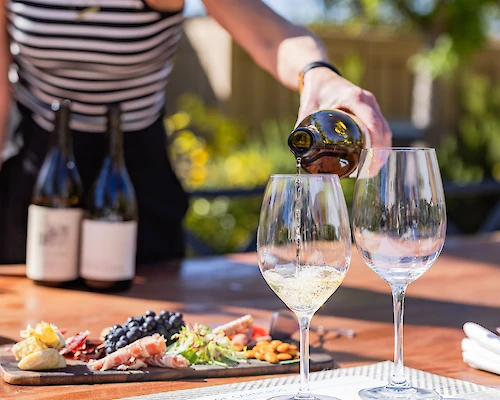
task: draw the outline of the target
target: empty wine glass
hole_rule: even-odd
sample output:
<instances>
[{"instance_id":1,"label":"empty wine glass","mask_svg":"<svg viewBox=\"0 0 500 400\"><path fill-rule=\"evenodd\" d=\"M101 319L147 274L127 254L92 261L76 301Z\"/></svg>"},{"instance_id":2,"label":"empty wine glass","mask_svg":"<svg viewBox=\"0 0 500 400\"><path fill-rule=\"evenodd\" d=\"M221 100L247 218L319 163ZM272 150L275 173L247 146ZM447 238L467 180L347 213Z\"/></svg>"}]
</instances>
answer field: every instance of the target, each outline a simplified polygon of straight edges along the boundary
<instances>
[{"instance_id":1,"label":"empty wine glass","mask_svg":"<svg viewBox=\"0 0 500 400\"><path fill-rule=\"evenodd\" d=\"M300 328L300 388L298 394L273 397L273 400L333 400L330 396L311 395L309 388L309 327L312 316L339 287L348 269L351 253L351 236L347 210L338 175L274 175L270 177L264 196L260 217L257 239L257 249L259 265L263 276L270 287L297 317Z\"/></svg>"},{"instance_id":2,"label":"empty wine glass","mask_svg":"<svg viewBox=\"0 0 500 400\"><path fill-rule=\"evenodd\" d=\"M419 278L434 262L440 254L445 240L446 218L444 192L437 160L434 149L414 148L378 148L362 150L359 171L354 194L353 217L353 226L356 245L365 263L391 286L394 306L395 339L394 370L389 384L383 387L362 390L359 394L363 399L405 399L418 400L441 399L440 395L434 391L412 387L406 379L403 370L403 309L405 293L408 284Z\"/></svg>"}]
</instances>

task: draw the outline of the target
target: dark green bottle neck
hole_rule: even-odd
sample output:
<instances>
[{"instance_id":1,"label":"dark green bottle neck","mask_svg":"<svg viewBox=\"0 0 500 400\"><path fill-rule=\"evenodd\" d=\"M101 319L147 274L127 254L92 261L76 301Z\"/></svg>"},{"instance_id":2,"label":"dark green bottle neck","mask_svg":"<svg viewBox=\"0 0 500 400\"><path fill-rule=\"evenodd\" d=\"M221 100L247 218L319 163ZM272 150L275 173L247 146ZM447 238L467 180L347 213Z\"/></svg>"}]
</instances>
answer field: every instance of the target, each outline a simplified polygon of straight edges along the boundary
<instances>
[{"instance_id":1,"label":"dark green bottle neck","mask_svg":"<svg viewBox=\"0 0 500 400\"><path fill-rule=\"evenodd\" d=\"M121 117L119 109L113 108L108 113L108 123L109 145L109 155L113 162L120 164L124 164L124 140L123 133L121 127Z\"/></svg>"},{"instance_id":2,"label":"dark green bottle neck","mask_svg":"<svg viewBox=\"0 0 500 400\"><path fill-rule=\"evenodd\" d=\"M70 112L69 108L61 107L56 113L54 129L52 136L52 147L58 149L63 154L68 157L73 155L73 147L71 131L69 124L70 122Z\"/></svg>"}]
</instances>

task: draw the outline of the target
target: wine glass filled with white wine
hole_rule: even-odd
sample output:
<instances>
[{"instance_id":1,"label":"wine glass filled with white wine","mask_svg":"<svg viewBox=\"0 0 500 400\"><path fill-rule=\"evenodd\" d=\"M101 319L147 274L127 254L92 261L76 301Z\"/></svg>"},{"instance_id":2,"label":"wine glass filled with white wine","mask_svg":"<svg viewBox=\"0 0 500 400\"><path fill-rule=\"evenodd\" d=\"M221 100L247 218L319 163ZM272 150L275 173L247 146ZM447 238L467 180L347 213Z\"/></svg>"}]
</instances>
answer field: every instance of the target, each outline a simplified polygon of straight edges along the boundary
<instances>
[{"instance_id":1,"label":"wine glass filled with white wine","mask_svg":"<svg viewBox=\"0 0 500 400\"><path fill-rule=\"evenodd\" d=\"M295 399L326 400L334 399L328 396L312 395L309 390L309 328L311 319L314 314L339 287L348 269L351 253L351 236L347 209L338 176L333 174L325 175L274 175L270 177L264 196L259 225L257 243L258 260L263 277L271 288L296 316L300 327L300 393L274 397L273 400L291 400Z\"/></svg>"}]
</instances>

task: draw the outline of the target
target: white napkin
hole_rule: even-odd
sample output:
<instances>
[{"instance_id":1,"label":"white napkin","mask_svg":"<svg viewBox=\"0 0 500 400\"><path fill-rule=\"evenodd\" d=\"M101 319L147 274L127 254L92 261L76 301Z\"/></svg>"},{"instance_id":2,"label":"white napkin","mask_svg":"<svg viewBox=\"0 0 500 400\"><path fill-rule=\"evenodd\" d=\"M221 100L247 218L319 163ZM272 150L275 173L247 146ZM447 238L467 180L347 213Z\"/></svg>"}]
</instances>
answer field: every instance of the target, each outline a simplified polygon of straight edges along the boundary
<instances>
[{"instance_id":1,"label":"white napkin","mask_svg":"<svg viewBox=\"0 0 500 400\"><path fill-rule=\"evenodd\" d=\"M475 323L469 322L464 324L463 329L468 338L463 339L461 344L463 360L472 368L479 369L500 375L500 337L494 333Z\"/></svg>"}]
</instances>

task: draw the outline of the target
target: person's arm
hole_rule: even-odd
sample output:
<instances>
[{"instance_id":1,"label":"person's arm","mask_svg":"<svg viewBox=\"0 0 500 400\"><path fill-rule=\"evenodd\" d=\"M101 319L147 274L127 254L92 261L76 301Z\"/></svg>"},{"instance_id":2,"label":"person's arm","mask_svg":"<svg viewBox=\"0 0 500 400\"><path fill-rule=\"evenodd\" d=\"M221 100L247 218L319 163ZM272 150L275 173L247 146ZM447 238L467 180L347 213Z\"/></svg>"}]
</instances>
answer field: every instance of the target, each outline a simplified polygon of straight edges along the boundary
<instances>
[{"instance_id":1,"label":"person's arm","mask_svg":"<svg viewBox=\"0 0 500 400\"><path fill-rule=\"evenodd\" d=\"M0 169L2 165L2 158L1 156L4 148L10 112L11 93L10 88L10 83L8 79L8 74L11 58L9 47L9 39L7 33L7 23L5 3L0 6Z\"/></svg>"},{"instance_id":2,"label":"person's arm","mask_svg":"<svg viewBox=\"0 0 500 400\"><path fill-rule=\"evenodd\" d=\"M304 27L292 24L277 14L260 0L203 0L209 15L216 19L249 54L257 64L270 73L289 89L298 90L298 74L307 63L327 60L326 52L320 40Z\"/></svg>"},{"instance_id":3,"label":"person's arm","mask_svg":"<svg viewBox=\"0 0 500 400\"><path fill-rule=\"evenodd\" d=\"M326 52L321 40L305 28L291 23L277 14L260 0L203 0L208 13L221 24L238 43L247 51L257 64L270 73L284 85L292 90L298 90L299 85L298 75L307 64L317 61L328 61ZM391 131L379 108L374 96L369 92L361 89L327 68L321 67L309 70L305 75L298 116L298 122L309 114L320 109L344 109L356 115L367 128L371 136L372 146L390 146L392 139Z\"/></svg>"}]
</instances>

